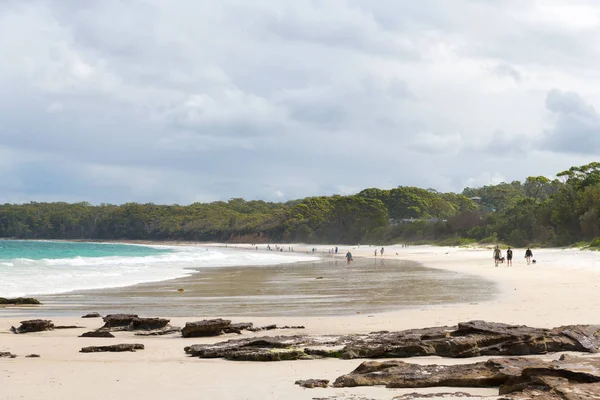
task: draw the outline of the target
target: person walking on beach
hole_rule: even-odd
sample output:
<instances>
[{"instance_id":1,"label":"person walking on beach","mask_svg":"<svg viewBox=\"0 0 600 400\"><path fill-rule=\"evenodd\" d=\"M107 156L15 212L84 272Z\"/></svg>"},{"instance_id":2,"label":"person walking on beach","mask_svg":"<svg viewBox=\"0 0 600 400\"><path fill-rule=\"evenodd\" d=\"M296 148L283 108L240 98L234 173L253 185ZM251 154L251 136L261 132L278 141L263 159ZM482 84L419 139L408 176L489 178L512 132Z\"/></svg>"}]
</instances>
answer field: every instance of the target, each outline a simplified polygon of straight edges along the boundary
<instances>
[{"instance_id":1,"label":"person walking on beach","mask_svg":"<svg viewBox=\"0 0 600 400\"><path fill-rule=\"evenodd\" d=\"M496 268L498 266L501 256L501 251L498 245L496 247L493 252L493 256Z\"/></svg>"},{"instance_id":2,"label":"person walking on beach","mask_svg":"<svg viewBox=\"0 0 600 400\"><path fill-rule=\"evenodd\" d=\"M349 265L353 260L352 255L350 251L348 251L345 257L346 257L347 261L347 265Z\"/></svg>"},{"instance_id":3,"label":"person walking on beach","mask_svg":"<svg viewBox=\"0 0 600 400\"><path fill-rule=\"evenodd\" d=\"M383 256L384 252L384 248L382 247L380 251L381 256Z\"/></svg>"},{"instance_id":4,"label":"person walking on beach","mask_svg":"<svg viewBox=\"0 0 600 400\"><path fill-rule=\"evenodd\" d=\"M512 266L512 262L513 252L509 246L506 254L507 266Z\"/></svg>"},{"instance_id":5,"label":"person walking on beach","mask_svg":"<svg viewBox=\"0 0 600 400\"><path fill-rule=\"evenodd\" d=\"M377 249L375 249L374 252L375 257L377 257Z\"/></svg>"},{"instance_id":6,"label":"person walking on beach","mask_svg":"<svg viewBox=\"0 0 600 400\"><path fill-rule=\"evenodd\" d=\"M527 262L527 265L530 265L533 254L530 248L528 247L525 253L525 257Z\"/></svg>"}]
</instances>

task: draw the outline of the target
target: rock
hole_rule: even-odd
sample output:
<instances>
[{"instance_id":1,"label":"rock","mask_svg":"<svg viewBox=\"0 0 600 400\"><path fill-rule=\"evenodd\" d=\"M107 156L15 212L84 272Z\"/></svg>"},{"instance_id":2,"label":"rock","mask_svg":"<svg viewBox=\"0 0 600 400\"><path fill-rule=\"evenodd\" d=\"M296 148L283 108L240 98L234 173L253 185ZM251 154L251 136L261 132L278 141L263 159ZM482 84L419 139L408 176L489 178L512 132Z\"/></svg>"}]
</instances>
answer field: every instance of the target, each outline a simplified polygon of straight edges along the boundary
<instances>
[{"instance_id":1,"label":"rock","mask_svg":"<svg viewBox=\"0 0 600 400\"><path fill-rule=\"evenodd\" d=\"M80 350L81 353L108 352L134 352L137 350L144 350L144 344L117 344L116 345L102 346L93 346L85 347Z\"/></svg>"},{"instance_id":2,"label":"rock","mask_svg":"<svg viewBox=\"0 0 600 400\"><path fill-rule=\"evenodd\" d=\"M19 328L11 327L11 331L14 333L24 333L45 331L54 329L54 325L51 320L45 320L37 319L33 320L21 321L21 325Z\"/></svg>"},{"instance_id":3,"label":"rock","mask_svg":"<svg viewBox=\"0 0 600 400\"><path fill-rule=\"evenodd\" d=\"M132 322L134 318L138 318L138 315L130 314L112 314L104 316L103 320L105 323L102 328L106 328L125 327L129 326Z\"/></svg>"},{"instance_id":4,"label":"rock","mask_svg":"<svg viewBox=\"0 0 600 400\"><path fill-rule=\"evenodd\" d=\"M255 327L248 329L249 331L254 332L272 330L277 329L277 325L273 324L269 325L268 325L261 327Z\"/></svg>"},{"instance_id":5,"label":"rock","mask_svg":"<svg viewBox=\"0 0 600 400\"><path fill-rule=\"evenodd\" d=\"M30 354L26 356L24 357L26 358L40 358L40 355L36 354Z\"/></svg>"},{"instance_id":6,"label":"rock","mask_svg":"<svg viewBox=\"0 0 600 400\"><path fill-rule=\"evenodd\" d=\"M525 367L538 366L542 364L537 359L515 358L508 358L470 364L456 365L420 365L407 363L402 361L370 362L364 362L351 373L337 378L334 383L333 387L347 387L383 385L392 388L404 388L447 387L490 387L499 386L512 377L519 376Z\"/></svg>"},{"instance_id":7,"label":"rock","mask_svg":"<svg viewBox=\"0 0 600 400\"><path fill-rule=\"evenodd\" d=\"M95 331L91 331L84 333L78 337L83 337L102 338L114 338L115 336L111 333L107 331L103 331L97 330Z\"/></svg>"},{"instance_id":8,"label":"rock","mask_svg":"<svg viewBox=\"0 0 600 400\"><path fill-rule=\"evenodd\" d=\"M86 327L80 326L69 325L67 326L54 326L53 330L54 329L56 330L65 329L83 329Z\"/></svg>"},{"instance_id":9,"label":"rock","mask_svg":"<svg viewBox=\"0 0 600 400\"><path fill-rule=\"evenodd\" d=\"M223 333L234 333L241 334L242 329L243 330L252 330L253 328L253 323L233 323L223 329Z\"/></svg>"},{"instance_id":10,"label":"rock","mask_svg":"<svg viewBox=\"0 0 600 400\"><path fill-rule=\"evenodd\" d=\"M148 330L146 331L161 329L165 327L169 324L170 320L169 319L155 318L144 318L134 317L129 325L128 330L134 331L135 330Z\"/></svg>"},{"instance_id":11,"label":"rock","mask_svg":"<svg viewBox=\"0 0 600 400\"><path fill-rule=\"evenodd\" d=\"M0 297L0 305L39 305L41 304L37 299L33 298L21 298L23 297L9 299Z\"/></svg>"},{"instance_id":12,"label":"rock","mask_svg":"<svg viewBox=\"0 0 600 400\"><path fill-rule=\"evenodd\" d=\"M430 393L426 394L422 393L410 393L399 396L393 398L393 400L413 400L436 399L434 400L442 399L471 398L475 398L481 399L481 396L475 396L465 392L453 392L451 393L445 392L441 393Z\"/></svg>"},{"instance_id":13,"label":"rock","mask_svg":"<svg viewBox=\"0 0 600 400\"><path fill-rule=\"evenodd\" d=\"M14 358L18 357L16 355L9 352L0 352L0 358Z\"/></svg>"},{"instance_id":14,"label":"rock","mask_svg":"<svg viewBox=\"0 0 600 400\"><path fill-rule=\"evenodd\" d=\"M399 361L373 362L364 362L354 371L337 379L334 383L333 387L343 387L384 385L390 388L418 388L443 386L448 387L498 387L503 400L571 400L600 399L600 358L563 357L559 360L549 361L532 358L500 358L472 364L458 365L421 365L409 364ZM402 398L425 398L424 394L413 397L399 397Z\"/></svg>"},{"instance_id":15,"label":"rock","mask_svg":"<svg viewBox=\"0 0 600 400\"><path fill-rule=\"evenodd\" d=\"M593 325L568 326L551 329L544 329L476 321L472 321L452 327L439 327L392 332L383 331L364 335L346 335L312 336L308 335L280 336L269 338L239 339L208 345L202 345L197 357L221 357L229 359L237 359L234 353L241 352L245 359L253 359L249 353L257 352L257 360L262 358L264 352L274 348L285 348L302 349L306 356L311 358L330 357L349 359L364 358L401 358L421 356L436 356L458 358L485 356L509 356L543 354L565 351L584 352L597 352L600 346L600 327ZM213 336L227 325L222 319L222 323L213 322ZM253 332L264 328L252 328ZM202 325L207 322L191 323Z\"/></svg>"},{"instance_id":16,"label":"rock","mask_svg":"<svg viewBox=\"0 0 600 400\"><path fill-rule=\"evenodd\" d=\"M231 320L224 320L219 318L219 319L206 320L195 322L190 322L186 323L185 327L181 331L183 337L196 337L219 336L225 328L226 328L231 324Z\"/></svg>"},{"instance_id":17,"label":"rock","mask_svg":"<svg viewBox=\"0 0 600 400\"><path fill-rule=\"evenodd\" d=\"M151 331L143 332L138 332L134 334L137 336L157 336L170 334L177 333L181 332L181 328L177 327L175 327L167 326L167 327L160 329Z\"/></svg>"},{"instance_id":18,"label":"rock","mask_svg":"<svg viewBox=\"0 0 600 400\"><path fill-rule=\"evenodd\" d=\"M329 383L329 380L323 379L310 379L306 380L297 380L294 384L307 388L327 388Z\"/></svg>"},{"instance_id":19,"label":"rock","mask_svg":"<svg viewBox=\"0 0 600 400\"><path fill-rule=\"evenodd\" d=\"M91 313L89 313L81 317L82 318L99 318L102 316L99 313L95 312Z\"/></svg>"}]
</instances>

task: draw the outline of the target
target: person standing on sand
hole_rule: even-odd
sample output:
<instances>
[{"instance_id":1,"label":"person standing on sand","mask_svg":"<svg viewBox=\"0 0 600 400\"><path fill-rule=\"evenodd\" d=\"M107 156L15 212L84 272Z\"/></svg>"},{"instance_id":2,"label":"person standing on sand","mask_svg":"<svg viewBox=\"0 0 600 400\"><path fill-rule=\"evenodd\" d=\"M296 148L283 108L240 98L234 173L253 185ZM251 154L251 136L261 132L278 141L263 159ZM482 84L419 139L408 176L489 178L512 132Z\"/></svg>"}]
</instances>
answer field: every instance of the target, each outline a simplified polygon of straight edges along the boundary
<instances>
[{"instance_id":1,"label":"person standing on sand","mask_svg":"<svg viewBox=\"0 0 600 400\"><path fill-rule=\"evenodd\" d=\"M498 245L496 247L493 252L493 256L496 268L498 266L501 256L501 251Z\"/></svg>"},{"instance_id":2,"label":"person standing on sand","mask_svg":"<svg viewBox=\"0 0 600 400\"><path fill-rule=\"evenodd\" d=\"M346 257L347 261L348 266L353 260L352 255L350 251L348 251L345 257Z\"/></svg>"},{"instance_id":3,"label":"person standing on sand","mask_svg":"<svg viewBox=\"0 0 600 400\"><path fill-rule=\"evenodd\" d=\"M382 247L380 251L381 256L383 256L384 252L384 248Z\"/></svg>"},{"instance_id":4,"label":"person standing on sand","mask_svg":"<svg viewBox=\"0 0 600 400\"><path fill-rule=\"evenodd\" d=\"M506 255L507 262L507 266L512 266L512 262L513 252L510 247L508 247Z\"/></svg>"},{"instance_id":5,"label":"person standing on sand","mask_svg":"<svg viewBox=\"0 0 600 400\"><path fill-rule=\"evenodd\" d=\"M530 248L528 247L525 253L525 257L527 261L527 265L530 265L533 254Z\"/></svg>"},{"instance_id":6,"label":"person standing on sand","mask_svg":"<svg viewBox=\"0 0 600 400\"><path fill-rule=\"evenodd\" d=\"M374 252L375 257L377 257L377 249L375 249Z\"/></svg>"}]
</instances>

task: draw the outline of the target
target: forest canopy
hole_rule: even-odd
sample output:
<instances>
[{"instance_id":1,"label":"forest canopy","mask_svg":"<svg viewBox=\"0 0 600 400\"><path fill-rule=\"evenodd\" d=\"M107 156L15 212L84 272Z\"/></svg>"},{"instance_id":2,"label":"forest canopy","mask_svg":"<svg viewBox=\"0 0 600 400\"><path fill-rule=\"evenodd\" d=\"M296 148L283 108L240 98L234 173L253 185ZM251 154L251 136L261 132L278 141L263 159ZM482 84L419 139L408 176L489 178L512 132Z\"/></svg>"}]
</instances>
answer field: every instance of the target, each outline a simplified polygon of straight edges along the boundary
<instances>
[{"instance_id":1,"label":"forest canopy","mask_svg":"<svg viewBox=\"0 0 600 400\"><path fill-rule=\"evenodd\" d=\"M460 193L441 193L434 190L402 186L388 190L370 188L349 196L338 195L313 197L281 203L235 198L226 202L196 203L187 206L128 203L122 205L54 202L54 203L0 204L0 237L25 239L170 240L249 242L256 243L279 242L340 243L385 243L421 241L455 244L473 242L502 242L516 246L532 244L562 246L588 240L600 245L600 226L600 163L595 162L558 173L554 180L541 176L526 178L524 182L518 181L474 188L466 188Z\"/></svg>"}]
</instances>

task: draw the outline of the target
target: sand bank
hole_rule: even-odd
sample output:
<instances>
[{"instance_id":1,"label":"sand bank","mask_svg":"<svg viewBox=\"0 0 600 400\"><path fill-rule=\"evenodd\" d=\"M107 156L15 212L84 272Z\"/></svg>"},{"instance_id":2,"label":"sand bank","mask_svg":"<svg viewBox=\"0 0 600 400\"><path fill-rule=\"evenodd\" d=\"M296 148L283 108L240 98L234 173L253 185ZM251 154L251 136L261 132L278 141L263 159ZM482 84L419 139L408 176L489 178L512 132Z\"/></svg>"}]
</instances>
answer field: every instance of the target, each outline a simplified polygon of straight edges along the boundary
<instances>
[{"instance_id":1,"label":"sand bank","mask_svg":"<svg viewBox=\"0 0 600 400\"><path fill-rule=\"evenodd\" d=\"M180 399L212 398L217 399L307 399L336 396L340 399L388 399L414 390L392 390L381 388L326 389L302 389L292 384L296 379L319 378L332 379L355 368L361 361L326 360L273 363L236 363L220 360L200 360L185 357L183 347L203 340L168 337L153 338L135 337L125 332L116 333L117 339L85 339L75 337L85 330L68 330L19 335L11 334L6 330L20 320L0 310L7 318L0 318L0 351L10 351L19 355L18 359L0 359L0 399L45 399L50 398L113 399L136 398L160 399L175 396ZM305 333L362 333L380 330L394 330L439 325L454 324L459 321L477 319L544 327L578 323L599 323L600 299L597 294L600 277L600 253L571 250L534 250L537 263L527 267L522 256L523 250L515 250L515 266L494 268L491 250L424 247L386 247L385 259L405 259L417 261L428 267L474 275L498 283L499 294L487 300L474 303L431 306L381 313L365 313L342 316L245 317L232 315L237 321L249 320L257 324L306 325ZM78 349L87 345L132 342L145 343L147 349L136 353L116 354L80 354ZM350 248L338 245L342 257L349 248L355 257L373 258L374 247ZM84 324L89 330L98 327L102 321L60 318L54 321L61 324ZM410 359L419 363L440 363L473 362L469 360ZM171 324L178 325L195 318L174 318ZM24 354L40 353L41 359L25 359ZM294 245L296 251L305 251L313 246ZM493 390L471 391L487 395L495 394ZM325 256L329 247L318 246ZM198 318L209 317L198 309ZM428 392L440 392L438 387Z\"/></svg>"}]
</instances>

